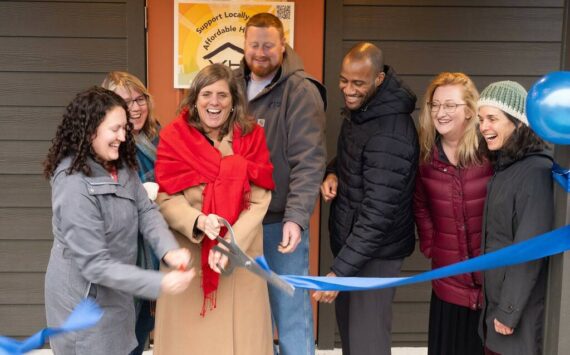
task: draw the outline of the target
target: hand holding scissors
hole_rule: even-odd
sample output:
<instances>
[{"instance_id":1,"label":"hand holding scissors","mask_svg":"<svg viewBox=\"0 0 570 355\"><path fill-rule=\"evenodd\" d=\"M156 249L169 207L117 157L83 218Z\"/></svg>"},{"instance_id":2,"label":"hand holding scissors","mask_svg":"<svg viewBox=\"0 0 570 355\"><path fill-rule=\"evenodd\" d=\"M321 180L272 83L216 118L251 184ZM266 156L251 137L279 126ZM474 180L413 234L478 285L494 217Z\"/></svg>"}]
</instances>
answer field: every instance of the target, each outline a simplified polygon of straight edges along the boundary
<instances>
[{"instance_id":1,"label":"hand holding scissors","mask_svg":"<svg viewBox=\"0 0 570 355\"><path fill-rule=\"evenodd\" d=\"M218 216L219 220L227 229L230 238L227 240L219 236L215 237L219 244L215 246L211 249L223 255L229 259L229 264L222 270L222 274L227 275L233 271L235 267L242 267L262 278L271 284L279 288L288 294L293 295L294 291L294 287L282 279L278 275L271 271L263 268L252 258L240 249L235 240L235 235L231 225L228 221Z\"/></svg>"}]
</instances>

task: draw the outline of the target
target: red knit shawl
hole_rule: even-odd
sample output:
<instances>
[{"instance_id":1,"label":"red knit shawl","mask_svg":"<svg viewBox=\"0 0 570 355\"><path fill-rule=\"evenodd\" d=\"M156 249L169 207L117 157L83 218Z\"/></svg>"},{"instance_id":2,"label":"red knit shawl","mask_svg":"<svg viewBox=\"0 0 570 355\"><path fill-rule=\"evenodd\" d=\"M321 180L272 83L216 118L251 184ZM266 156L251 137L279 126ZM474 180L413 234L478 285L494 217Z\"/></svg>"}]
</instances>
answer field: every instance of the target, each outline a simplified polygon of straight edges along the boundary
<instances>
[{"instance_id":1,"label":"red knit shawl","mask_svg":"<svg viewBox=\"0 0 570 355\"><path fill-rule=\"evenodd\" d=\"M169 194L174 194L194 186L206 184L203 194L202 211L205 215L213 213L225 218L232 226L243 210L248 208L251 183L269 190L274 190L274 182L272 178L273 167L270 161L270 155L267 148L264 130L255 123L252 133L242 135L239 125L234 126L232 143L233 155L222 157L221 153L196 129L188 124L188 111L184 110L172 123L161 131L155 168L156 182L160 185L160 190ZM209 299L211 308L215 306L215 292L218 286L219 276L208 266L208 256L211 248L218 243L206 237L202 240L201 265L203 273L202 284L205 304ZM220 236L226 232L225 227Z\"/></svg>"}]
</instances>

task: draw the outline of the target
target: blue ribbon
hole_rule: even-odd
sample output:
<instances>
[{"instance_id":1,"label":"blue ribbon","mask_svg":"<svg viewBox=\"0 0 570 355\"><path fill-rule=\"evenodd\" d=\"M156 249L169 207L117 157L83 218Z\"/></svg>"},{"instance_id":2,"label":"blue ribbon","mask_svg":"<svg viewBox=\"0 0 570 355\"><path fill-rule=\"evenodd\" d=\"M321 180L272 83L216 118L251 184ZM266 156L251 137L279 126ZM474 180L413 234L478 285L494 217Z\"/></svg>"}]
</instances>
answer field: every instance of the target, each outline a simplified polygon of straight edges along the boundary
<instances>
[{"instance_id":1,"label":"blue ribbon","mask_svg":"<svg viewBox=\"0 0 570 355\"><path fill-rule=\"evenodd\" d=\"M570 192L570 184L569 180L570 170L568 169L564 169L556 163L554 163L552 169L552 175L554 179L565 191Z\"/></svg>"},{"instance_id":2,"label":"blue ribbon","mask_svg":"<svg viewBox=\"0 0 570 355\"><path fill-rule=\"evenodd\" d=\"M284 280L297 288L324 291L357 291L386 288L407 285L468 273L513 265L527 262L558 254L570 249L570 224L563 227L547 233L493 252L461 262L419 274L411 277L389 278L336 277L328 277L285 275L281 276ZM260 266L268 269L265 259L257 261Z\"/></svg>"},{"instance_id":3,"label":"blue ribbon","mask_svg":"<svg viewBox=\"0 0 570 355\"><path fill-rule=\"evenodd\" d=\"M62 326L55 328L45 328L23 341L18 341L9 337L0 336L0 355L19 355L38 348L42 347L48 338L61 334L69 332L82 330L93 326L101 319L103 312L97 304L92 299L86 299L79 303Z\"/></svg>"},{"instance_id":4,"label":"blue ribbon","mask_svg":"<svg viewBox=\"0 0 570 355\"><path fill-rule=\"evenodd\" d=\"M411 277L389 278L329 277L286 275L280 276L287 282L297 288L324 291L357 291L395 287L434 280L457 275L513 265L528 262L561 253L570 250L570 224L558 229L506 248L458 263L419 274ZM68 332L81 330L94 326L102 316L103 312L93 300L86 299L77 306L62 326L58 328L45 328L23 341L18 341L9 337L0 336L0 355L18 355L41 347L51 337ZM561 168L558 164L554 163L552 173L554 180L570 193L570 170ZM270 270L265 259L262 255L255 260L264 270Z\"/></svg>"},{"instance_id":5,"label":"blue ribbon","mask_svg":"<svg viewBox=\"0 0 570 355\"><path fill-rule=\"evenodd\" d=\"M429 281L462 274L509 266L540 259L570 250L570 225L566 226L523 242L515 244L497 251L461 262L426 272L411 277L389 278L334 277L287 275L281 276L284 280L297 288L325 291L356 291L387 288L400 286ZM570 169L564 169L554 162L552 169L552 175L555 181L563 187L566 191L570 193ZM264 269L270 270L263 256L256 259L259 265Z\"/></svg>"}]
</instances>

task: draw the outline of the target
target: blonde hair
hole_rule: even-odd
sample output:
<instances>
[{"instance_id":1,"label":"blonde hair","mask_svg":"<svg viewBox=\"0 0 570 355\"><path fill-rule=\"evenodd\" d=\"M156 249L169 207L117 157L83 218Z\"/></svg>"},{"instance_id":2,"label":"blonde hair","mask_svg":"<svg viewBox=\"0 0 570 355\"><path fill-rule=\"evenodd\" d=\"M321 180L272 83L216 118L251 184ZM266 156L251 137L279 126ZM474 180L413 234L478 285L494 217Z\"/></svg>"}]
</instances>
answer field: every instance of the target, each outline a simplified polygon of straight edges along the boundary
<instances>
[{"instance_id":1,"label":"blonde hair","mask_svg":"<svg viewBox=\"0 0 570 355\"><path fill-rule=\"evenodd\" d=\"M158 131L159 125L154 113L154 105L152 97L143 83L135 76L129 73L121 71L110 71L101 84L102 87L115 92L117 88L123 88L130 92L133 91L137 91L146 96L148 112L148 116L142 129L141 129L146 135L151 140L158 136Z\"/></svg>"},{"instance_id":2,"label":"blonde hair","mask_svg":"<svg viewBox=\"0 0 570 355\"><path fill-rule=\"evenodd\" d=\"M429 105L437 88L441 86L454 85L460 86L463 90L463 99L466 105L465 107L466 113L471 115L467 120L467 126L459 142L456 155L458 166L463 167L481 164L482 160L478 152L479 143L479 139L477 131L477 101L479 97L478 91L474 83L466 74L458 72L442 72L435 77L429 85L423 98L419 119L420 160L425 163L431 161L437 135L431 112Z\"/></svg>"}]
</instances>

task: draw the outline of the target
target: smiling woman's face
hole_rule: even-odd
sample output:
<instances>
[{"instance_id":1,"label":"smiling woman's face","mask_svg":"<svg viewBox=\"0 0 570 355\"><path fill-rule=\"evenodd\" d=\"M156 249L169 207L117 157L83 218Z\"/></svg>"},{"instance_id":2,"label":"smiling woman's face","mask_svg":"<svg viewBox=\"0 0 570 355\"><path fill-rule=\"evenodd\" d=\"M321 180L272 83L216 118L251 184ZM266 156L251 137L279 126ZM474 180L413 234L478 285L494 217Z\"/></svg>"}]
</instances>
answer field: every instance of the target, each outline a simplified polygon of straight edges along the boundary
<instances>
[{"instance_id":1,"label":"smiling woman's face","mask_svg":"<svg viewBox=\"0 0 570 355\"><path fill-rule=\"evenodd\" d=\"M130 121L133 125L133 133L137 134L141 131L145 124L148 117L148 100L144 94L134 89L128 89L124 87L117 87L114 91L125 100L129 109Z\"/></svg>"},{"instance_id":2,"label":"smiling woman's face","mask_svg":"<svg viewBox=\"0 0 570 355\"><path fill-rule=\"evenodd\" d=\"M479 129L485 140L490 151L496 151L501 149L516 129L515 124L507 117L503 111L497 108L489 106L483 106L478 109L479 125Z\"/></svg>"},{"instance_id":3,"label":"smiling woman's face","mask_svg":"<svg viewBox=\"0 0 570 355\"><path fill-rule=\"evenodd\" d=\"M232 107L232 99L228 84L225 80L218 80L212 84L202 88L198 94L196 105L198 112L199 118L206 132L210 137L212 139L216 139L219 132L224 124L228 120Z\"/></svg>"},{"instance_id":4,"label":"smiling woman's face","mask_svg":"<svg viewBox=\"0 0 570 355\"><path fill-rule=\"evenodd\" d=\"M122 107L117 106L108 111L108 112L97 128L95 136L93 138L91 143L93 150L99 159L106 162L113 161L119 159L119 147L126 139L126 133L127 117L126 113Z\"/></svg>"},{"instance_id":5,"label":"smiling woman's face","mask_svg":"<svg viewBox=\"0 0 570 355\"><path fill-rule=\"evenodd\" d=\"M466 104L463 98L464 90L461 85L444 85L437 88L434 92L432 99L432 104L435 108L431 110L431 116L435 127L438 133L445 139L458 141L463 135L467 126Z\"/></svg>"}]
</instances>

